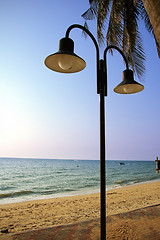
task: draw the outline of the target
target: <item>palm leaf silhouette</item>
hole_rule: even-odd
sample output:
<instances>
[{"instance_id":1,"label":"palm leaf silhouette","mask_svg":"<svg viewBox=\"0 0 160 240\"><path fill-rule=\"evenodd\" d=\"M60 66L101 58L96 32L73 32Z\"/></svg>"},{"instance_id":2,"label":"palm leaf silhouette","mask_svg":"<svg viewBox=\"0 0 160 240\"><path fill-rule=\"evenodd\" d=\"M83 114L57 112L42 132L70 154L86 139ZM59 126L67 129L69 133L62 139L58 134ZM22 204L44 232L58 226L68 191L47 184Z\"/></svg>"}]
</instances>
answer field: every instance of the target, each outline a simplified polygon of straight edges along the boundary
<instances>
[{"instance_id":1,"label":"palm leaf silhouette","mask_svg":"<svg viewBox=\"0 0 160 240\"><path fill-rule=\"evenodd\" d=\"M105 44L104 43L108 46L112 44L117 46L125 53L130 65L137 75L140 80L144 74L145 70L145 54L143 48L138 26L138 21L142 18L145 22L146 26L149 31L153 33L153 30L151 25L147 14L143 6L142 0L89 0L90 7L82 16L85 20L85 24L88 28L87 21L97 19L97 36L99 45Z\"/></svg>"}]
</instances>

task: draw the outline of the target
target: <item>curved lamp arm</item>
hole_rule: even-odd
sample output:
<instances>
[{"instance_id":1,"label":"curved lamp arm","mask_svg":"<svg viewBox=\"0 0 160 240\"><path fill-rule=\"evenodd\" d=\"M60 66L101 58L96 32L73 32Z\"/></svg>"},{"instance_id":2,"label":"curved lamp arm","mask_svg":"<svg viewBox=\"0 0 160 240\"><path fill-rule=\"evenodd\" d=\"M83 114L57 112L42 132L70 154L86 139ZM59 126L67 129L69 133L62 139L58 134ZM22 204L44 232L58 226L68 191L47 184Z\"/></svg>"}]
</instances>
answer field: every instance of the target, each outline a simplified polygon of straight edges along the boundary
<instances>
[{"instance_id":1,"label":"curved lamp arm","mask_svg":"<svg viewBox=\"0 0 160 240\"><path fill-rule=\"evenodd\" d=\"M90 31L83 26L78 24L74 24L69 27L68 28L66 32L66 33L65 37L68 38L69 36L70 31L74 28L78 28L83 30L84 31L90 36L93 41L95 45L98 57L99 57L99 48L96 40Z\"/></svg>"},{"instance_id":2,"label":"curved lamp arm","mask_svg":"<svg viewBox=\"0 0 160 240\"><path fill-rule=\"evenodd\" d=\"M83 26L78 24L74 24L72 25L67 29L65 37L68 38L69 38L69 34L72 29L77 28L81 29L87 33L90 37L94 43L96 50L96 57L97 73L97 92L99 95L100 91L100 85L99 81L100 77L99 60L99 49L98 44L96 40L90 31Z\"/></svg>"},{"instance_id":3,"label":"curved lamp arm","mask_svg":"<svg viewBox=\"0 0 160 240\"><path fill-rule=\"evenodd\" d=\"M120 53L124 60L126 65L126 69L128 70L129 68L127 59L123 52L116 46L115 45L111 45L107 47L106 48L104 51L104 56L103 54L104 61L103 59L104 63L103 67L104 69L103 68L104 74L103 73L104 78L104 95L107 96L107 63L106 56L109 49L115 49Z\"/></svg>"},{"instance_id":4,"label":"curved lamp arm","mask_svg":"<svg viewBox=\"0 0 160 240\"><path fill-rule=\"evenodd\" d=\"M115 49L120 53L124 60L126 65L126 69L129 69L128 64L127 58L126 57L122 51L116 46L115 45L111 45L107 47L104 51L104 61L106 66L106 55L108 50L111 49Z\"/></svg>"}]
</instances>

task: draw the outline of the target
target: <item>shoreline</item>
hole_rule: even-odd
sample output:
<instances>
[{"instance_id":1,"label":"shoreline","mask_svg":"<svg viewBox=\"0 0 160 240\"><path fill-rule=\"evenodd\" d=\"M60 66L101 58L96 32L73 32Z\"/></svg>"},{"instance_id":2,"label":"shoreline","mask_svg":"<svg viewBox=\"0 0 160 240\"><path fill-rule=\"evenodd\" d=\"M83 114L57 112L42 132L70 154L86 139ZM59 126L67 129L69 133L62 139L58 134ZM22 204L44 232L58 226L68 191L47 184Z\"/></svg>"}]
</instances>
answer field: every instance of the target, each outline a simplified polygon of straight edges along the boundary
<instances>
[{"instance_id":1,"label":"shoreline","mask_svg":"<svg viewBox=\"0 0 160 240\"><path fill-rule=\"evenodd\" d=\"M8 228L10 232L19 232L23 231L49 227L56 225L67 224L80 221L87 220L100 217L100 193L95 193L93 194L79 195L75 196L54 198L49 199L26 201L25 202L6 204L0 205L0 230L4 228ZM106 200L107 216L130 211L142 208L149 206L160 204L160 198L159 194L160 186L160 180L155 182L147 183L140 184L108 190L107 193Z\"/></svg>"},{"instance_id":2,"label":"shoreline","mask_svg":"<svg viewBox=\"0 0 160 240\"><path fill-rule=\"evenodd\" d=\"M27 199L25 200L23 196L20 200L16 200L12 202L12 200L6 203L1 203L1 201L6 201L1 199L0 200L0 208L1 206L1 205L5 205L19 203L23 203L27 202L36 201L40 200L40 201L58 198L70 197L86 195L99 194L100 192L101 191L97 189L91 190L87 190L86 188L86 190L74 192L69 194L70 193L64 193L56 194L48 196L42 196L40 195L36 198L37 197L33 198L27 200ZM130 187L139 185L144 184L152 183L156 182L160 182L160 178L159 180L154 180L142 182L132 184L128 184L120 186L114 187L108 187L108 189L106 190L106 194L107 196L107 192L110 191L118 189Z\"/></svg>"}]
</instances>

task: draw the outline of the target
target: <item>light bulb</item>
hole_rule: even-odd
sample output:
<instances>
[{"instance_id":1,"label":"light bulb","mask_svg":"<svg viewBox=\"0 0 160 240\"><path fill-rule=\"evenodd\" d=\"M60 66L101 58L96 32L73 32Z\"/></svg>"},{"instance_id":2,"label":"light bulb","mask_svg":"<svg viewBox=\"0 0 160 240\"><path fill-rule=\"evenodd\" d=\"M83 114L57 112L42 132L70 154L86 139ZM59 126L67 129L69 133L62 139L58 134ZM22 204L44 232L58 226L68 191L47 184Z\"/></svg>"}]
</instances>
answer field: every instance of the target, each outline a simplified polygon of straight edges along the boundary
<instances>
[{"instance_id":1,"label":"light bulb","mask_svg":"<svg viewBox=\"0 0 160 240\"><path fill-rule=\"evenodd\" d=\"M125 93L127 94L135 92L135 88L133 84L126 84L128 85L124 85L123 88Z\"/></svg>"},{"instance_id":2,"label":"light bulb","mask_svg":"<svg viewBox=\"0 0 160 240\"><path fill-rule=\"evenodd\" d=\"M72 67L73 61L73 57L67 54L60 54L59 57L58 65L64 70L71 69Z\"/></svg>"}]
</instances>

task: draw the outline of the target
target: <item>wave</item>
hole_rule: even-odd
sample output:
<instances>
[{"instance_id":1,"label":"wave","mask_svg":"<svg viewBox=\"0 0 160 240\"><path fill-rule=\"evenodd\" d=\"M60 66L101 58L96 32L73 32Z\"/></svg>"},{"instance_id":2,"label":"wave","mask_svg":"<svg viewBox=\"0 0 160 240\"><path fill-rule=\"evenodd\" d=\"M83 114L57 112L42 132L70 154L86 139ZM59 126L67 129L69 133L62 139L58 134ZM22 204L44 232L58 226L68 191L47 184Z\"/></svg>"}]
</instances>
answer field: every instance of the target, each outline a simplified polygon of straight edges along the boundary
<instances>
[{"instance_id":1,"label":"wave","mask_svg":"<svg viewBox=\"0 0 160 240\"><path fill-rule=\"evenodd\" d=\"M115 181L114 183L120 185L130 185L140 183L151 181L156 180L158 180L158 177L156 176L146 177L146 176L144 177L138 177L140 178L136 177L137 178L124 179Z\"/></svg>"},{"instance_id":2,"label":"wave","mask_svg":"<svg viewBox=\"0 0 160 240\"><path fill-rule=\"evenodd\" d=\"M34 192L30 191L19 191L21 192L16 192L8 193L0 194L0 199L4 198L15 197L16 197L24 195L32 194Z\"/></svg>"},{"instance_id":3,"label":"wave","mask_svg":"<svg viewBox=\"0 0 160 240\"><path fill-rule=\"evenodd\" d=\"M53 190L49 191L40 191L42 192L38 191L34 192L35 191L23 191L8 193L0 194L0 199L7 198L18 197L28 195L48 195L60 193L62 190ZM74 190L64 189L64 191L72 191Z\"/></svg>"},{"instance_id":4,"label":"wave","mask_svg":"<svg viewBox=\"0 0 160 240\"><path fill-rule=\"evenodd\" d=\"M125 180L115 181L116 184L124 184L130 182L130 180L124 179Z\"/></svg>"},{"instance_id":5,"label":"wave","mask_svg":"<svg viewBox=\"0 0 160 240\"><path fill-rule=\"evenodd\" d=\"M64 192L69 192L76 191L78 189L70 188L66 188L65 187Z\"/></svg>"}]
</instances>

